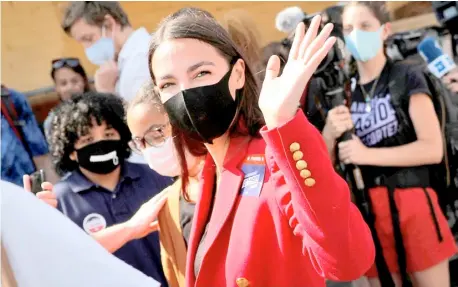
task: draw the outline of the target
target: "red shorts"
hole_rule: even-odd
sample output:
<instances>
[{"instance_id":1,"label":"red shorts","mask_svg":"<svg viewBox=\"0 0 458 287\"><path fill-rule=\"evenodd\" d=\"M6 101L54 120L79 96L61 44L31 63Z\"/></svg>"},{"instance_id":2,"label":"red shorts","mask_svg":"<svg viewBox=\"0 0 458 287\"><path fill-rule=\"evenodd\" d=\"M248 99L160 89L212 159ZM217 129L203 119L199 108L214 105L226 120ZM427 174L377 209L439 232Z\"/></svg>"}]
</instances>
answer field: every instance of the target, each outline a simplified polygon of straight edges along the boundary
<instances>
[{"instance_id":1,"label":"red shorts","mask_svg":"<svg viewBox=\"0 0 458 287\"><path fill-rule=\"evenodd\" d=\"M438 199L436 194L433 190L428 188L427 191L431 199L434 210L443 239L442 243L439 241L438 236L427 198L422 188L409 188L405 189L396 189L394 195L399 214L400 227L406 252L407 269L408 273L411 273L425 270L451 257L458 252L458 249L447 221L438 203ZM399 273L399 269L389 205L387 188L382 187L370 188L370 196L375 216L375 227L382 247L385 260L391 273ZM375 264L369 270L366 275L368 277L377 277L377 272Z\"/></svg>"}]
</instances>

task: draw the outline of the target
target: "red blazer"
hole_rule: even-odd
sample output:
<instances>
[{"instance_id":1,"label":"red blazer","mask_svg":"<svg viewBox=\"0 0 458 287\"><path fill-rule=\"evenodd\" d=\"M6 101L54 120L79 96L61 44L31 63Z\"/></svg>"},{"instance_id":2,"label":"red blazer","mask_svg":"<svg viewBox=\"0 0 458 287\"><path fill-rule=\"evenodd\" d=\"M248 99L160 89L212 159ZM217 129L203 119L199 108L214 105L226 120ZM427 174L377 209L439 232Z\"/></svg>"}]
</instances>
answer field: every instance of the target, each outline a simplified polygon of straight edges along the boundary
<instances>
[{"instance_id":1,"label":"red blazer","mask_svg":"<svg viewBox=\"0 0 458 287\"><path fill-rule=\"evenodd\" d=\"M186 285L204 287L240 286L247 287L318 287L325 286L325 279L350 281L359 278L370 268L374 261L375 251L370 231L357 208L350 200L350 192L346 183L334 170L321 134L308 121L301 110L295 117L283 126L270 130L265 127L261 130L262 139L232 138L221 176L220 188L216 194L211 218L205 240L205 249L199 274L194 277L194 265L196 252L209 215L215 172L215 166L211 157L207 158L201 177L201 193L195 212L188 250L186 272Z\"/></svg>"}]
</instances>

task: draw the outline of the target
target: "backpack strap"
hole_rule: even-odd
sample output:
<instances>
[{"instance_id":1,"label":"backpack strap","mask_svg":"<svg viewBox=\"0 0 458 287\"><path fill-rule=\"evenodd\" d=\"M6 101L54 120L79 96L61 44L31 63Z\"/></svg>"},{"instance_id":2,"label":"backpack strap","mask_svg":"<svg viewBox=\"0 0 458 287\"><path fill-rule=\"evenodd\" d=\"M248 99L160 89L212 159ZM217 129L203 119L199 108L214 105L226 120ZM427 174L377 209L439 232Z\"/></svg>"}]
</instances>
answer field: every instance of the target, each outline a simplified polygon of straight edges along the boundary
<instances>
[{"instance_id":1,"label":"backpack strap","mask_svg":"<svg viewBox=\"0 0 458 287\"><path fill-rule=\"evenodd\" d=\"M355 197L355 202L357 206L362 214L371 231L376 253L375 260L375 264L380 282L382 287L396 287L383 254L383 249L375 227L375 223L376 219L373 209L372 202L369 195L369 191L367 186L362 190L358 190L357 188L353 188L353 192ZM355 76L350 79L350 90L352 94L355 91L358 84L358 80ZM353 187L356 187L355 178L346 169L346 177L349 178ZM336 151L336 158L338 158L337 153L337 148Z\"/></svg>"},{"instance_id":2,"label":"backpack strap","mask_svg":"<svg viewBox=\"0 0 458 287\"><path fill-rule=\"evenodd\" d=\"M36 169L32 154L29 146L25 138L22 128L25 124L24 120L20 120L19 116L14 103L11 98L11 95L7 89L2 85L1 88L1 112L9 124L16 136L23 145L31 160L31 162L35 169Z\"/></svg>"},{"instance_id":3,"label":"backpack strap","mask_svg":"<svg viewBox=\"0 0 458 287\"><path fill-rule=\"evenodd\" d=\"M398 62L393 62L389 60L387 61L388 68L388 89L390 94L392 105L393 103L395 110L396 108L396 113L401 113L401 117L409 117L404 113L409 110L404 110L403 101L408 93L407 86L407 81L406 77L408 69L408 66L402 64Z\"/></svg>"},{"instance_id":4,"label":"backpack strap","mask_svg":"<svg viewBox=\"0 0 458 287\"><path fill-rule=\"evenodd\" d=\"M408 92L406 78L408 66L394 63L388 60L387 65L389 65L388 87L390 94L392 103L396 111L399 120L399 124L403 124L410 123L410 118L406 113L409 109L404 110L404 105L403 100ZM403 287L412 286L407 271L407 264L405 247L403 242L402 233L400 226L399 213L395 200L394 191L395 193L396 183L392 182L387 182L388 196L392 222L394 239L395 239L395 245L402 284Z\"/></svg>"},{"instance_id":5,"label":"backpack strap","mask_svg":"<svg viewBox=\"0 0 458 287\"><path fill-rule=\"evenodd\" d=\"M375 266L377 270L378 276L381 286L386 287L396 287L392 277L387 264L385 260L384 261L383 249L375 227L375 215L373 211L372 201L369 196L369 192L366 186L363 191L356 188L357 187L355 179L347 169L346 171L346 177L350 180L354 196L356 205L360 211L369 228L371 232L376 253L375 258Z\"/></svg>"},{"instance_id":6,"label":"backpack strap","mask_svg":"<svg viewBox=\"0 0 458 287\"><path fill-rule=\"evenodd\" d=\"M437 114L437 107L436 103L442 104L442 108L440 114L445 115L446 112L441 101L441 95L434 95L438 88L434 86L434 82L421 66L413 66L406 63L394 63L390 62L389 79L389 91L391 96L391 100L397 114L400 126L404 129L399 131L402 133L409 133L414 132L413 124L408 113L409 106L408 105L407 95L409 91L407 89L407 73L409 69L421 69L422 74L425 76L428 86L433 94L433 101ZM401 278L404 286L411 286L411 284L408 280L405 249L402 238L402 234L400 229L399 214L394 199L394 193L397 183L395 182L390 182L387 184L390 209L392 216L393 231L395 239L396 249ZM436 214L431 204L429 196L425 189L423 188L431 210L432 218L435 224L438 240L442 242L442 235L438 227ZM445 123L445 122L444 118L440 122L442 131ZM410 129L405 131L404 128Z\"/></svg>"},{"instance_id":7,"label":"backpack strap","mask_svg":"<svg viewBox=\"0 0 458 287\"><path fill-rule=\"evenodd\" d=\"M441 209L446 216L448 220L455 218L453 214L458 214L458 205L455 204L458 200L456 193L458 186L458 133L458 107L453 100L453 94L445 86L440 79L439 79L426 69L423 70L429 88L432 93L434 106L440 122L444 154L442 162L439 164L431 165L432 186L438 196L439 205ZM451 228L455 235L458 227L457 224L451 224ZM438 238L441 242L441 237Z\"/></svg>"},{"instance_id":8,"label":"backpack strap","mask_svg":"<svg viewBox=\"0 0 458 287\"><path fill-rule=\"evenodd\" d=\"M18 128L19 127L21 126L21 122L18 119L18 115L16 109L9 96L10 95L2 95L1 100L1 111L16 135L21 142L22 143L24 143L24 138L23 138L21 133Z\"/></svg>"},{"instance_id":9,"label":"backpack strap","mask_svg":"<svg viewBox=\"0 0 458 287\"><path fill-rule=\"evenodd\" d=\"M10 110L6 107L9 106L5 103L4 102L2 97L2 100L1 111L7 121L18 139L22 142L21 143L24 141L15 124L10 112L7 110Z\"/></svg>"}]
</instances>

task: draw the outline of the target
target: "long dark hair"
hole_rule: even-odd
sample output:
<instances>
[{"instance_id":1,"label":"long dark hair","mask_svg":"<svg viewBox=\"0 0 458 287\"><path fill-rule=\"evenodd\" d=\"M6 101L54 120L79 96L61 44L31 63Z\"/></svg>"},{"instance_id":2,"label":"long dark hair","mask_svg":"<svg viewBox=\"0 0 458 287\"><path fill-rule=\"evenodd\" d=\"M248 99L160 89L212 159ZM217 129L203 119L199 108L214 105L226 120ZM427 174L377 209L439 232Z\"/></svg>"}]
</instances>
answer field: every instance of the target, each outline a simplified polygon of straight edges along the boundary
<instances>
[{"instance_id":1,"label":"long dark hair","mask_svg":"<svg viewBox=\"0 0 458 287\"><path fill-rule=\"evenodd\" d=\"M246 11L242 9L235 9L227 12L221 21L221 25L226 29L230 37L241 50L246 57L246 60L249 61L252 66L255 76L260 73L262 69L261 62L261 33L257 28L252 16Z\"/></svg>"},{"instance_id":2,"label":"long dark hair","mask_svg":"<svg viewBox=\"0 0 458 287\"><path fill-rule=\"evenodd\" d=\"M259 137L259 130L264 124L264 119L258 104L258 99L260 88L258 80L254 75L251 63L247 62L242 50L235 44L228 33L215 19L212 15L204 10L196 8L184 8L165 18L160 24L157 30L152 36L148 57L149 69L152 80L155 82L154 72L152 69L152 59L156 50L162 42L172 39L195 39L211 45L227 60L228 64L235 59L241 59L245 61L245 85L240 91L240 102L233 123L229 129L229 134L231 137L240 136L246 136ZM195 154L194 147L190 144L189 140L181 131L174 127L172 127L175 145L181 160L182 170L182 187L184 191L188 181L188 173L186 161L183 146L185 143L191 153Z\"/></svg>"}]
</instances>

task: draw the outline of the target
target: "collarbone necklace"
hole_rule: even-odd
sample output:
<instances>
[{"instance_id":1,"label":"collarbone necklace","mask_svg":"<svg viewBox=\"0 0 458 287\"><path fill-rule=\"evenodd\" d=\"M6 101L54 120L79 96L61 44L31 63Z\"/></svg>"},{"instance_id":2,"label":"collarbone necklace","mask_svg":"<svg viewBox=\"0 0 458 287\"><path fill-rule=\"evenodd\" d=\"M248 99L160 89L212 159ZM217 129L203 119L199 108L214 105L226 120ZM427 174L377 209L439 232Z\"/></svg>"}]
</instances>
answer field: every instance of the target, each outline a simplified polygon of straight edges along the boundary
<instances>
[{"instance_id":1,"label":"collarbone necklace","mask_svg":"<svg viewBox=\"0 0 458 287\"><path fill-rule=\"evenodd\" d=\"M365 103L365 111L368 113L370 113L372 109L371 100L373 99L376 89L378 83L380 78L380 74L375 80L371 87L369 94L365 89L363 84L360 84L360 87L362 91L364 97Z\"/></svg>"}]
</instances>

